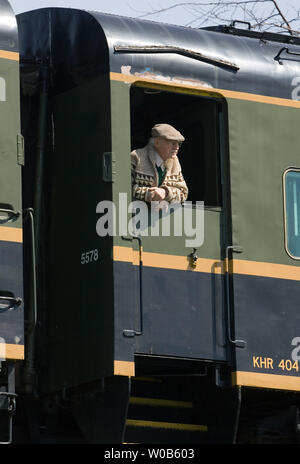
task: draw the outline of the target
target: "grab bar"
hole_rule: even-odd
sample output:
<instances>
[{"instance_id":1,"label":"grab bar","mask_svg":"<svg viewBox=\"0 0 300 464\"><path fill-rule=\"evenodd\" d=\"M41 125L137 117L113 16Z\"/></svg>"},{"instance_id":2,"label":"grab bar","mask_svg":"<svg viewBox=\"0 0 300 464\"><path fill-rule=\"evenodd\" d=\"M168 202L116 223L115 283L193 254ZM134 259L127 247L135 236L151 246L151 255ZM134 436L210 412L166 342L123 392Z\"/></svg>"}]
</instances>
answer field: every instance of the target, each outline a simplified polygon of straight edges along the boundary
<instances>
[{"instance_id":1,"label":"grab bar","mask_svg":"<svg viewBox=\"0 0 300 464\"><path fill-rule=\"evenodd\" d=\"M0 313L2 313L10 310L15 309L22 303L22 299L18 297L16 297L0 295ZM7 304L3 304L2 301L5 301L6 303Z\"/></svg>"},{"instance_id":2,"label":"grab bar","mask_svg":"<svg viewBox=\"0 0 300 464\"><path fill-rule=\"evenodd\" d=\"M20 211L15 211L12 209L4 208L0 208L0 223L6 223L17 220L21 214ZM1 213L3 213L8 216L4 218L2 216L1 218Z\"/></svg>"},{"instance_id":3,"label":"grab bar","mask_svg":"<svg viewBox=\"0 0 300 464\"><path fill-rule=\"evenodd\" d=\"M124 336L129 337L139 336L143 334L143 281L142 276L143 278L142 272L143 268L142 253L143 248L142 247L142 242L140 237L136 236L126 237L122 236L121 238L124 240L130 241L137 240L139 243L139 293L140 315L140 330L138 331L129 329L125 329L123 330L123 334Z\"/></svg>"},{"instance_id":4,"label":"grab bar","mask_svg":"<svg viewBox=\"0 0 300 464\"><path fill-rule=\"evenodd\" d=\"M283 63L280 63L280 58L281 58L280 56L283 51L286 51L287 54L298 56L300 57L300 53L291 51L288 51L290 50L286 47L282 47L278 53L274 58L274 60L278 61L281 65Z\"/></svg>"},{"instance_id":5,"label":"grab bar","mask_svg":"<svg viewBox=\"0 0 300 464\"><path fill-rule=\"evenodd\" d=\"M240 253L244 250L240 247L236 246L227 246L226 249L226 257L225 262L226 270L225 268L226 276L226 282L227 304L227 334L229 342L240 348L245 348L246 344L246 341L242 340L235 339L232 337L231 328L231 319L232 311L230 299L230 295L229 272L229 250Z\"/></svg>"}]
</instances>

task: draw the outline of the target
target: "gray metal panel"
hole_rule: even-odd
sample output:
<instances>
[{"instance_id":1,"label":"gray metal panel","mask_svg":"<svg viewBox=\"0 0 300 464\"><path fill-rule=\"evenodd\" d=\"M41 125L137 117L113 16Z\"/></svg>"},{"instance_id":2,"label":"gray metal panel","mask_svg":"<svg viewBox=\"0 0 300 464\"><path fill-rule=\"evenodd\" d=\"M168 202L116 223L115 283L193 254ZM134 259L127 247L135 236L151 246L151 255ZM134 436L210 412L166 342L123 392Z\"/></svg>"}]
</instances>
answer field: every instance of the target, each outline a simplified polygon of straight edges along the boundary
<instances>
[{"instance_id":1,"label":"gray metal panel","mask_svg":"<svg viewBox=\"0 0 300 464\"><path fill-rule=\"evenodd\" d=\"M300 69L300 63L299 56L282 54L282 65L274 59L282 47L287 45L269 41L264 41L254 38L236 36L213 31L202 30L182 27L129 18L125 18L97 13L92 13L102 27L109 45L110 53L110 70L114 72L122 72L140 73L146 76L150 73L162 74L164 78L170 79L175 77L201 81L215 88L219 88L285 98L291 98L291 83L293 78L299 75ZM115 53L114 49L115 45L144 46L168 46L177 47L210 56L214 58L232 62L240 68L237 72L224 69L216 65L204 63L192 58L172 53L168 54ZM299 45L288 45L289 51L299 53Z\"/></svg>"},{"instance_id":2,"label":"gray metal panel","mask_svg":"<svg viewBox=\"0 0 300 464\"><path fill-rule=\"evenodd\" d=\"M0 49L8 51L17 52L18 50L18 35L17 24L14 13L8 1L6 0L0 0L0 14L1 18L0 29Z\"/></svg>"},{"instance_id":3,"label":"gray metal panel","mask_svg":"<svg viewBox=\"0 0 300 464\"><path fill-rule=\"evenodd\" d=\"M39 45L43 39L39 32L49 28L49 20L51 24L51 37L53 42L55 59L52 63L59 73L70 65L74 71L76 65L78 71L85 61L90 67L81 68L82 78L84 74L82 71L100 73L108 71L150 77L154 75L170 82L175 78L182 79L199 84L203 84L211 87L290 99L293 88L292 80L300 75L300 56L283 53L281 63L273 59L286 44L267 40L233 35L215 31L195 29L93 12L60 8L47 8L19 15L19 20L22 49L26 55L38 56ZM217 60L223 60L236 64L239 70L225 68L217 64L207 63L183 54L173 53L157 53L115 52L114 46L149 46L170 47L187 50L192 53L203 54ZM299 53L299 45L288 45L289 52ZM109 52L109 69L107 61L107 43ZM68 78L77 77L69 73ZM61 83L67 77L62 75Z\"/></svg>"}]
</instances>

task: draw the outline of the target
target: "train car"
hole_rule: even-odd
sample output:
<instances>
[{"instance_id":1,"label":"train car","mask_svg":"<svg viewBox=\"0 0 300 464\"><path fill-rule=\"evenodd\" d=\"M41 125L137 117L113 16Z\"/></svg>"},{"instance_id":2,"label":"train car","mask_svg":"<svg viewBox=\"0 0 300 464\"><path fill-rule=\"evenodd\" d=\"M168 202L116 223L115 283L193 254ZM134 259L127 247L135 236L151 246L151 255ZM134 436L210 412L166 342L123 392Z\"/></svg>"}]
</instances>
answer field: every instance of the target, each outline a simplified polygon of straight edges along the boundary
<instances>
[{"instance_id":1,"label":"train car","mask_svg":"<svg viewBox=\"0 0 300 464\"><path fill-rule=\"evenodd\" d=\"M1 258L0 311L1 324L0 345L0 375L1 443L11 442L12 432L12 418L16 403L15 378L15 361L24 359L24 322L23 267L22 199L21 184L21 173L23 162L23 141L20 125L19 56L17 26L16 18L7 2L0 1L1 16L0 87L1 148L0 152L1 166L0 174L1 178L0 187L1 196L0 205L0 254ZM29 213L24 212L24 218L30 219Z\"/></svg>"},{"instance_id":2,"label":"train car","mask_svg":"<svg viewBox=\"0 0 300 464\"><path fill-rule=\"evenodd\" d=\"M270 33L258 33L240 26L194 29L74 9L44 8L15 16L5 0L1 0L1 21L2 146L1 266L3 278L1 334L3 341L2 442L33 443L293 443L299 441L299 389L300 330L297 304L300 296L299 242L300 186L299 136L300 80L300 38ZM187 200L155 216L149 204L133 202L130 152L147 144L153 124L171 124L186 137L178 155L189 192Z\"/></svg>"}]
</instances>

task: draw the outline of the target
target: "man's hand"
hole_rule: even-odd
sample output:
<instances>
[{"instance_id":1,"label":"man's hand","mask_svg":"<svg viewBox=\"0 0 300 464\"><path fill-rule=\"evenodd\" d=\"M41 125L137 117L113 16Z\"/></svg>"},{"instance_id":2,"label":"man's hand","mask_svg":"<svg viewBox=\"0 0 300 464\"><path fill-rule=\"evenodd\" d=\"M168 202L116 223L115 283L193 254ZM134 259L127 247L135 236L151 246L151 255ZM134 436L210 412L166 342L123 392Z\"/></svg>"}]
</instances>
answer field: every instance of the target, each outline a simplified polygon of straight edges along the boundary
<instances>
[{"instance_id":1,"label":"man's hand","mask_svg":"<svg viewBox=\"0 0 300 464\"><path fill-rule=\"evenodd\" d=\"M147 197L147 201L160 201L164 200L166 196L166 191L162 188L156 187L152 187L148 189Z\"/></svg>"}]
</instances>

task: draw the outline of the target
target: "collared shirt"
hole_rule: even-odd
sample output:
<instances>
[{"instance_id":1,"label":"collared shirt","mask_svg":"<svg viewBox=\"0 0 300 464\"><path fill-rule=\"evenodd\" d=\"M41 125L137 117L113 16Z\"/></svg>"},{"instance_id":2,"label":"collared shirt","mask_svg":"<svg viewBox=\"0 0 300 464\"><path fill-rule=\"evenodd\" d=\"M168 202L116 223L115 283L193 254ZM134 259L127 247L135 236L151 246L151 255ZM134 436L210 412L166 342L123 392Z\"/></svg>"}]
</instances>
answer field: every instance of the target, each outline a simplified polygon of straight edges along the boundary
<instances>
[{"instance_id":1,"label":"collared shirt","mask_svg":"<svg viewBox=\"0 0 300 464\"><path fill-rule=\"evenodd\" d=\"M155 162L156 166L161 167L164 171L165 167L164 161L157 152L155 152Z\"/></svg>"},{"instance_id":2,"label":"collared shirt","mask_svg":"<svg viewBox=\"0 0 300 464\"><path fill-rule=\"evenodd\" d=\"M155 161L156 167L158 174L158 185L159 187L162 183L165 173L165 165L164 161L159 155L156 151L155 153Z\"/></svg>"}]
</instances>

